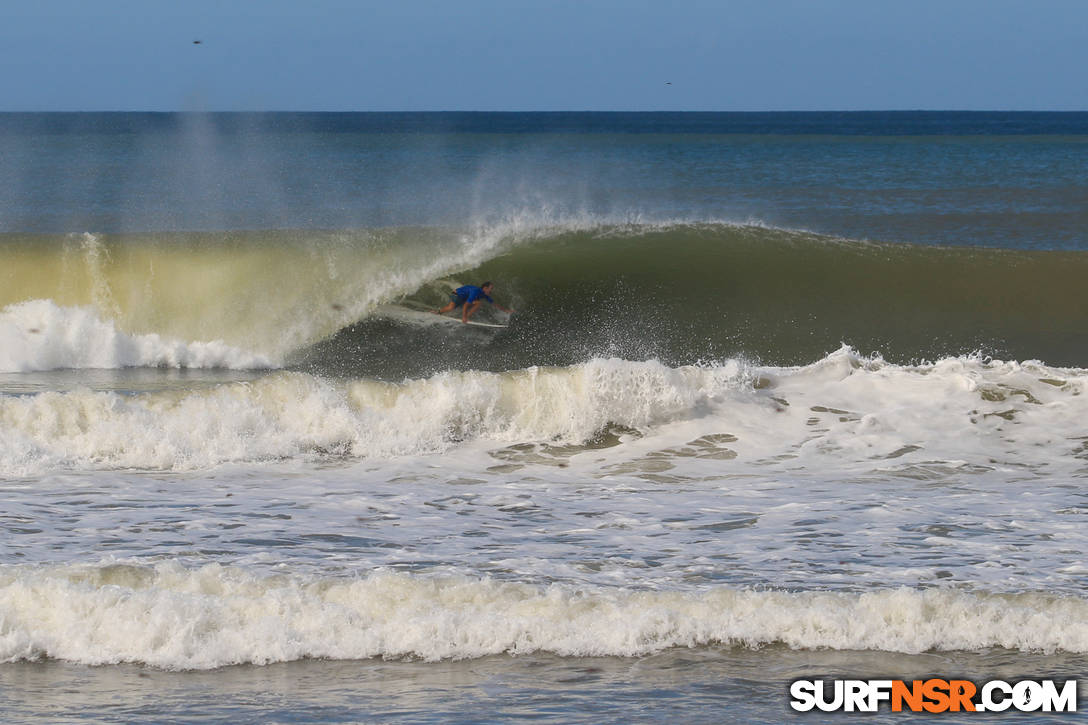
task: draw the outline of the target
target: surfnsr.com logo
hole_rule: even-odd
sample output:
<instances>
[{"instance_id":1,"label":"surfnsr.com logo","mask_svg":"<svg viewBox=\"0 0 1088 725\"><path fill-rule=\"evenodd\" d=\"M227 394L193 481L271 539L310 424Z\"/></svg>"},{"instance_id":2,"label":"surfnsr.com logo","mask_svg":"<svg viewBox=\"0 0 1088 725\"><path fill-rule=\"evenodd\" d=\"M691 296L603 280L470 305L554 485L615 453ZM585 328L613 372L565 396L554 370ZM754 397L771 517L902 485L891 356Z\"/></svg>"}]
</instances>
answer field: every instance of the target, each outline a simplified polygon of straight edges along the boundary
<instances>
[{"instance_id":1,"label":"surfnsr.com logo","mask_svg":"<svg viewBox=\"0 0 1088 725\"><path fill-rule=\"evenodd\" d=\"M1053 680L1025 680L1012 683L994 679L979 685L967 680L949 680L933 678L926 680L796 680L790 686L790 706L797 711L806 712L815 709L822 711L875 712L886 703L892 712L1000 712L1008 710L1027 712L1077 712L1077 680L1068 680L1060 684Z\"/></svg>"}]
</instances>

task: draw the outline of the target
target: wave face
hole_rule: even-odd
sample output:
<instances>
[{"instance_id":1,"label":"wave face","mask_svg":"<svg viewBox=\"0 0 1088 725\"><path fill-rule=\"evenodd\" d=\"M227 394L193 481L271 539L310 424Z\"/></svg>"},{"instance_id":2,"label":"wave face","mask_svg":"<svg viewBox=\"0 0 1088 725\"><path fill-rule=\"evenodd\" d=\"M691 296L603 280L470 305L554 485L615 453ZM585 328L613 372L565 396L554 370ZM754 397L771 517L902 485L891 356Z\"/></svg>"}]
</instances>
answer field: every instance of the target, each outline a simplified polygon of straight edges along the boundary
<instances>
[{"instance_id":1,"label":"wave face","mask_svg":"<svg viewBox=\"0 0 1088 725\"><path fill-rule=\"evenodd\" d=\"M68 469L192 470L239 462L419 456L477 443L514 469L525 463L559 464L571 456L650 436L596 473L657 473L707 459L732 473L806 467L826 473L925 475L926 465L961 473L1002 470L1012 465L1043 475L1085 475L1086 371L956 357L921 366L899 366L843 349L812 365L798 368L761 367L735 360L721 365L669 367L658 362L597 359L576 365L505 372L447 371L428 378L396 383L365 379L338 382L302 373L284 372L212 388L123 394L85 389L0 398L0 473L14 477Z\"/></svg>"},{"instance_id":2,"label":"wave face","mask_svg":"<svg viewBox=\"0 0 1088 725\"><path fill-rule=\"evenodd\" d=\"M338 659L390 658L463 659L501 653L524 654L541 651L572 656L636 656L680 646L731 645L754 647L780 643L794 648L869 649L913 653L927 651L999 647L1027 651L1088 652L1088 604L1082 599L1034 594L992 595L951 590L878 590L862 593L752 591L720 588L688 593L555 585L545 587L467 577L439 577L380 572L354 578L260 576L243 569L215 564L191 570L169 561L151 567L127 564L19 567L0 566L0 662L52 657L92 665L134 662L172 669L204 669L242 663L264 664L316 657Z\"/></svg>"},{"instance_id":3,"label":"wave face","mask_svg":"<svg viewBox=\"0 0 1088 725\"><path fill-rule=\"evenodd\" d=\"M421 285L450 271L478 264L515 240L531 239L535 234L517 221L469 230L405 229L328 232L234 232L222 234L154 234L104 237L88 234L59 237L8 235L0 247L0 306L8 306L7 320L24 334L56 336L57 332L18 324L20 314L9 306L44 299L78 317L78 308L92 308L101 327L112 327L133 338L153 335L179 344L212 343L249 352L251 360L222 358L222 367L267 366L267 360L279 365L289 355L368 315L376 305L418 289ZM112 364L107 360L85 360L78 350L66 356L72 367ZM12 360L5 365L10 370L42 369L43 362ZM154 356L139 361L121 355L113 365L158 364ZM81 344L100 344L90 338Z\"/></svg>"},{"instance_id":4,"label":"wave face","mask_svg":"<svg viewBox=\"0 0 1088 725\"><path fill-rule=\"evenodd\" d=\"M486 227L307 232L12 238L3 248L1 305L44 299L64 311L50 311L57 323L43 330L27 318L28 308L7 309L2 331L8 341L4 370L150 365L239 368L290 365L315 372L348 376L415 377L450 368L502 370L538 365L568 365L594 357L656 358L672 365L740 356L775 364L806 364L843 345L903 362L980 352L1005 359L1037 359L1064 366L1088 362L1088 336L1082 323L1088 313L1088 254L1072 252L925 247L852 241L760 226L715 223L607 224L592 219L545 223L537 219L515 219ZM520 310L507 331L497 336L414 322L388 314L390 302L438 307L453 285L495 279L499 300ZM43 346L25 343L36 329L48 340L71 339L72 349L44 355ZM95 349L111 338L141 351L104 354ZM70 328L82 325L94 334L73 335Z\"/></svg>"},{"instance_id":5,"label":"wave face","mask_svg":"<svg viewBox=\"0 0 1088 725\"><path fill-rule=\"evenodd\" d=\"M717 224L610 225L568 231L519 247L457 276L462 281L496 280L499 296L521 311L506 336L458 344L445 335L398 334L373 321L342 331L309 360L358 374L361 359L368 370L395 377L406 366L413 375L454 367L500 370L538 364L565 365L592 357L655 358L673 365L739 357L786 365L807 364L844 345L900 362L930 360L979 352L1004 359L1037 359L1060 365L1084 365L1088 358L1088 336L1082 323L1088 313L1088 289L1081 282L1088 270L1088 255L1080 252L1029 252L987 249L940 248L852 241L760 226ZM415 298L437 306L444 298L424 287Z\"/></svg>"}]
</instances>

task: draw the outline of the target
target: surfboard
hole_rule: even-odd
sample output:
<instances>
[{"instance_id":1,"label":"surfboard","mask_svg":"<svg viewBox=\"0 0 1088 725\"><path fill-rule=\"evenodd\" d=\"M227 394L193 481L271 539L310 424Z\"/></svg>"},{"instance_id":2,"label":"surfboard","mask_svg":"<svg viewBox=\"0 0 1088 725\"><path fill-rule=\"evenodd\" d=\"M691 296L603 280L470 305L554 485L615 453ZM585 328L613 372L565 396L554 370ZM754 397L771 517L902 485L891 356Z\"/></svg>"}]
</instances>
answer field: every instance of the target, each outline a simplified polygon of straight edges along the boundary
<instances>
[{"instance_id":1,"label":"surfboard","mask_svg":"<svg viewBox=\"0 0 1088 725\"><path fill-rule=\"evenodd\" d=\"M378 314L389 318L410 321L420 324L449 324L464 325L481 328L498 329L506 329L508 324L471 320L466 323L462 323L459 314L457 317L435 314L430 307L410 300L404 300L395 304L384 305L377 310Z\"/></svg>"},{"instance_id":2,"label":"surfboard","mask_svg":"<svg viewBox=\"0 0 1088 725\"><path fill-rule=\"evenodd\" d=\"M492 323L470 320L462 324L464 324L481 327L504 329L508 327L508 324L496 323ZM453 320L458 323L462 323L460 319Z\"/></svg>"}]
</instances>

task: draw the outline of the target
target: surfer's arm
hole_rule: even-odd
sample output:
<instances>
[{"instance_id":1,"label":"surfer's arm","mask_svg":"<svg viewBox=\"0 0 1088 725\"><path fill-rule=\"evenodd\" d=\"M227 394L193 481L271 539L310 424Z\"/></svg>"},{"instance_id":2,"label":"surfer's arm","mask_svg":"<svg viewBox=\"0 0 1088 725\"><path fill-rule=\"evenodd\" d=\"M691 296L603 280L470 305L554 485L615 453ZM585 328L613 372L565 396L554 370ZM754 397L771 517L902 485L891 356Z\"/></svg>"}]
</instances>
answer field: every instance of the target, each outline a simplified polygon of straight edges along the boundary
<instances>
[{"instance_id":1,"label":"surfer's arm","mask_svg":"<svg viewBox=\"0 0 1088 725\"><path fill-rule=\"evenodd\" d=\"M511 308L506 308L492 301L492 305L498 309L508 314L512 314L516 311Z\"/></svg>"},{"instance_id":2,"label":"surfer's arm","mask_svg":"<svg viewBox=\"0 0 1088 725\"><path fill-rule=\"evenodd\" d=\"M483 300L479 299L475 301L466 303L462 309L462 323L467 323L469 319L481 305Z\"/></svg>"}]
</instances>

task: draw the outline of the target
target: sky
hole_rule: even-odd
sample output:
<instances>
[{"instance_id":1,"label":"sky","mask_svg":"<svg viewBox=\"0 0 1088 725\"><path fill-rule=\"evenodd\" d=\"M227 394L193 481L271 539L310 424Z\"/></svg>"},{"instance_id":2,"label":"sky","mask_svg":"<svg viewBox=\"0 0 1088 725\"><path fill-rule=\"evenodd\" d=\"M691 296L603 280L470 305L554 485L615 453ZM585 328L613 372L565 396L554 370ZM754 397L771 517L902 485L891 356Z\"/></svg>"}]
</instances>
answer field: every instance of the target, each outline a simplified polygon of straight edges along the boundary
<instances>
[{"instance_id":1,"label":"sky","mask_svg":"<svg viewBox=\"0 0 1088 725\"><path fill-rule=\"evenodd\" d=\"M0 27L0 111L111 110L175 111L579 110L684 111L953 109L960 110L1088 110L1088 0L198 0L0 0L6 5Z\"/></svg>"}]
</instances>

